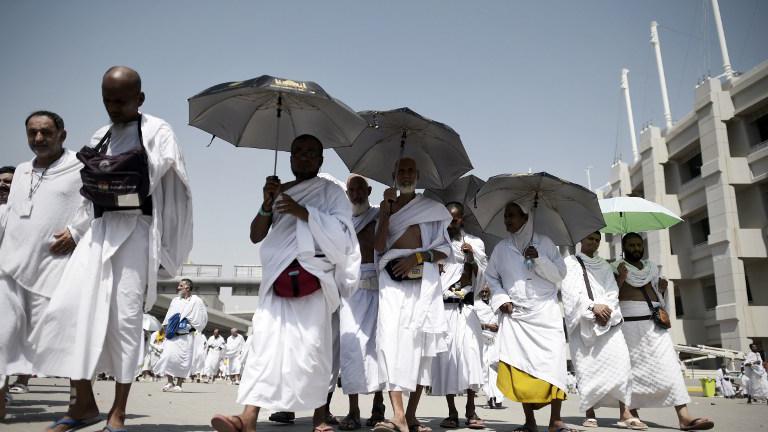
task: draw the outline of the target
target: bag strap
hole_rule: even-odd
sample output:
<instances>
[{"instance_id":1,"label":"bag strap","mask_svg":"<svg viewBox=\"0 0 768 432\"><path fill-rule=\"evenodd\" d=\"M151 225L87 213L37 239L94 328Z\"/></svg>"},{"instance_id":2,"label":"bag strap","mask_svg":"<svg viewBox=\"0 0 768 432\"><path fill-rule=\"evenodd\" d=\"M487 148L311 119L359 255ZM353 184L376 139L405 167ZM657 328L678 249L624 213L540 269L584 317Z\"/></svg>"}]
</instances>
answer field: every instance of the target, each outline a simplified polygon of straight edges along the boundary
<instances>
[{"instance_id":1,"label":"bag strap","mask_svg":"<svg viewBox=\"0 0 768 432\"><path fill-rule=\"evenodd\" d=\"M582 259L577 255L575 255L575 257L579 263L581 267L583 272L583 276L585 283L588 295L589 296L590 300L594 301L594 298L590 283L588 279L588 277L585 265Z\"/></svg>"},{"instance_id":2,"label":"bag strap","mask_svg":"<svg viewBox=\"0 0 768 432\"><path fill-rule=\"evenodd\" d=\"M640 288L640 289L650 310L653 311L654 309L652 302L649 295L648 294L646 288L645 290L645 286L644 286Z\"/></svg>"},{"instance_id":3,"label":"bag strap","mask_svg":"<svg viewBox=\"0 0 768 432\"><path fill-rule=\"evenodd\" d=\"M112 127L110 128L95 147L95 151L102 154L106 153L108 147L111 141ZM139 119L137 123L138 134L140 147L142 151L145 151L144 147L142 129L141 131L141 126L143 115L140 115Z\"/></svg>"}]
</instances>

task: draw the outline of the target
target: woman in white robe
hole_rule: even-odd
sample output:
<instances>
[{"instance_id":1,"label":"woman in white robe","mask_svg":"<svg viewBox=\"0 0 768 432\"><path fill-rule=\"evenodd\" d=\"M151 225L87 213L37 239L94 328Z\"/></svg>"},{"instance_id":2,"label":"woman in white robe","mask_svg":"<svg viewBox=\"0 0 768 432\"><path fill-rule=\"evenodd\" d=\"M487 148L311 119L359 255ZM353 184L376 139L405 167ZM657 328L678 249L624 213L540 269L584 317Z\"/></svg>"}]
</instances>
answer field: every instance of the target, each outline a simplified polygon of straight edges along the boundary
<instances>
[{"instance_id":1,"label":"woman in white robe","mask_svg":"<svg viewBox=\"0 0 768 432\"><path fill-rule=\"evenodd\" d=\"M557 296L558 285L566 274L566 267L558 249L548 237L533 232L533 225L528 216L528 209L519 203L509 202L505 208L504 219L507 229L511 235L499 243L494 250L485 273L485 277L492 294L491 304L494 310L501 310L502 314L498 335L500 355L498 386L508 399L522 403L526 421L522 428L537 430L534 410L551 404L549 428L569 430L560 415L561 404L566 397L567 382L566 375L566 344L562 321L562 315Z\"/></svg>"}]
</instances>

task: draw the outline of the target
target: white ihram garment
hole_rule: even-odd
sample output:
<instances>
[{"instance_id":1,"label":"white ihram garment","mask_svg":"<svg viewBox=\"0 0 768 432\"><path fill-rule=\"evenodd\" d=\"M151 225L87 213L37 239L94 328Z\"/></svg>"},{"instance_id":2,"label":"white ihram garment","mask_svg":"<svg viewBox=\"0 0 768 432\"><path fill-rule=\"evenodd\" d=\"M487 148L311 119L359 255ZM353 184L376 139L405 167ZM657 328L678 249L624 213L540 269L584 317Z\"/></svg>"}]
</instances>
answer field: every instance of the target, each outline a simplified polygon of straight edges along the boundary
<instances>
[{"instance_id":1,"label":"white ihram garment","mask_svg":"<svg viewBox=\"0 0 768 432\"><path fill-rule=\"evenodd\" d=\"M314 409L326 403L329 382L332 376L333 344L331 316L340 305L340 296L350 296L357 285L360 269L360 254L356 235L351 220L351 206L343 190L333 182L322 178L314 178L299 183L284 192L308 210L309 220L305 222L290 215L274 214L272 227L262 243L260 252L263 269L259 301L253 319L253 333L237 399L240 404L256 406L271 410L297 411ZM272 285L279 275L295 258L308 271L320 280L321 289L309 295L297 298L285 298L274 295Z\"/></svg>"},{"instance_id":2,"label":"white ihram garment","mask_svg":"<svg viewBox=\"0 0 768 432\"><path fill-rule=\"evenodd\" d=\"M205 362L205 368L203 374L209 377L214 377L218 374L219 368L219 364L222 358L226 342L222 336L214 337L213 335L208 338L206 345L207 351Z\"/></svg>"},{"instance_id":3,"label":"white ihram garment","mask_svg":"<svg viewBox=\"0 0 768 432\"><path fill-rule=\"evenodd\" d=\"M105 372L121 383L131 383L141 349L142 305L147 312L155 302L158 270L161 266L168 275L175 275L192 247L192 210L189 184L180 149L169 125L161 119L144 114L141 119L143 142L149 162L150 192L153 204L152 216L142 216L140 211L107 212L100 218L95 219L73 253L61 278L43 318L33 332L31 339L35 346L40 373L51 376L69 377L76 380L91 379L96 373ZM136 122L124 125L114 125L108 153L121 153L139 146ZM95 145L107 131L107 126L96 132L91 141Z\"/></svg>"},{"instance_id":4,"label":"white ihram garment","mask_svg":"<svg viewBox=\"0 0 768 432\"><path fill-rule=\"evenodd\" d=\"M245 345L245 340L243 336L238 333L235 337L231 336L227 337L225 348L225 356L227 367L227 369L224 374L228 376L240 374L242 367L241 361L243 349Z\"/></svg>"},{"instance_id":5,"label":"white ihram garment","mask_svg":"<svg viewBox=\"0 0 768 432\"><path fill-rule=\"evenodd\" d=\"M498 366L499 356L497 336L497 332L493 332L489 330L482 330L483 352L482 351L484 379L482 389L487 398L495 398L497 403L502 403L504 396L497 386ZM476 299L474 307L481 324L499 324L500 312L494 312L490 305L481 300Z\"/></svg>"},{"instance_id":6,"label":"white ihram garment","mask_svg":"<svg viewBox=\"0 0 768 432\"><path fill-rule=\"evenodd\" d=\"M379 377L378 357L376 351L376 325L378 317L378 306L379 298L377 269L375 263L365 263L360 266L360 280L357 291L348 298L343 298L339 312L340 330L340 362L342 390L346 394L365 394L382 390L383 386ZM357 233L376 221L379 211L378 207L369 207L359 215L353 216L352 221Z\"/></svg>"},{"instance_id":7,"label":"white ihram garment","mask_svg":"<svg viewBox=\"0 0 768 432\"><path fill-rule=\"evenodd\" d=\"M432 362L431 379L432 395L451 395L462 394L468 389L476 391L484 384L482 353L483 341L481 323L472 305L444 302L448 330L446 339L448 347L447 351L438 354ZM460 281L464 268L465 256L461 249L463 243L471 244L479 273L472 278L472 285L461 287L460 291L464 296L477 294L480 289L478 282L482 281L487 262L483 240L462 231L460 240L451 240L451 253L443 265L441 280L443 291L443 299L460 297L449 289Z\"/></svg>"},{"instance_id":8,"label":"white ihram garment","mask_svg":"<svg viewBox=\"0 0 768 432\"><path fill-rule=\"evenodd\" d=\"M539 257L534 260L533 268L529 270L526 266L519 237L525 237L524 245L530 238L530 222L524 225L517 234L501 241L494 250L485 273L485 279L491 291L491 306L496 311L505 303L511 302L514 306L512 314L502 313L500 327L497 336L501 361L519 370L553 385L565 392L567 388L566 344L562 321L562 314L557 297L558 285L566 275L566 267L558 249L548 237L537 234L533 235L531 244L537 249Z\"/></svg>"},{"instance_id":9,"label":"white ihram garment","mask_svg":"<svg viewBox=\"0 0 768 432\"><path fill-rule=\"evenodd\" d=\"M205 369L206 351L206 340L202 332L194 332L194 338L193 363L191 371L191 375L202 375Z\"/></svg>"},{"instance_id":10,"label":"white ihram garment","mask_svg":"<svg viewBox=\"0 0 768 432\"><path fill-rule=\"evenodd\" d=\"M754 363L757 362L758 364L749 365L744 367L745 374L749 379L748 394L754 399L768 399L768 377L764 368L760 353L748 352L745 357L744 364Z\"/></svg>"},{"instance_id":11,"label":"white ihram garment","mask_svg":"<svg viewBox=\"0 0 768 432\"><path fill-rule=\"evenodd\" d=\"M185 378L193 373L195 346L195 340L194 333L177 334L172 338L166 338L161 356L154 368L154 373L159 376L172 376L176 378ZM162 325L167 326L172 315L179 314L179 321L187 319L192 328L199 332L203 332L208 320L207 309L202 299L196 295L192 295L186 299L178 296L173 298Z\"/></svg>"},{"instance_id":12,"label":"white ihram garment","mask_svg":"<svg viewBox=\"0 0 768 432\"><path fill-rule=\"evenodd\" d=\"M720 390L722 396L727 397L731 397L735 395L735 391L731 382L724 373L722 368L718 368L716 372L715 381L716 379L716 385Z\"/></svg>"},{"instance_id":13,"label":"white ihram garment","mask_svg":"<svg viewBox=\"0 0 768 432\"><path fill-rule=\"evenodd\" d=\"M152 371L157 362L158 361L163 350L164 340L158 342L159 331L154 331L149 337L147 349L145 353L144 361L142 367L142 371Z\"/></svg>"},{"instance_id":14,"label":"white ihram garment","mask_svg":"<svg viewBox=\"0 0 768 432\"><path fill-rule=\"evenodd\" d=\"M391 279L385 269L386 264L391 260L430 250L442 252L447 257L450 253L450 242L447 232L447 227L451 220L450 214L443 205L422 195L418 195L390 217L386 253L378 257L379 281L379 309L376 338L380 378L389 391L414 391L417 385L430 385L431 360L439 353L447 350L445 337L448 330L442 300L442 290L437 263L424 262L423 267L423 278L419 280L395 282ZM422 247L418 249L390 249L409 227L417 224L420 230Z\"/></svg>"},{"instance_id":15,"label":"white ihram garment","mask_svg":"<svg viewBox=\"0 0 768 432\"><path fill-rule=\"evenodd\" d=\"M618 407L619 401L630 406L631 396L631 366L628 348L621 329L622 317L618 299L619 292L611 265L598 256L592 258L580 253L576 255L584 262L594 301L589 298L584 279L584 271L574 255L565 259L567 274L561 285L562 298L572 360L574 364L580 397L580 410L584 411L602 406ZM608 306L612 311L610 320L603 327L597 323L593 313L588 308L596 303Z\"/></svg>"},{"instance_id":16,"label":"white ihram garment","mask_svg":"<svg viewBox=\"0 0 768 432\"><path fill-rule=\"evenodd\" d=\"M0 327L16 327L15 331L0 339L0 373L10 374L35 374L34 353L28 339L48 305L50 297L61 277L70 255L53 255L49 249L54 240L55 233L68 229L75 241L79 240L87 229L90 221L89 213L82 211L84 200L80 194L81 183L80 172L82 164L78 161L74 152L64 149L63 155L46 169L32 167L34 159L17 166L7 203L4 207L2 226L5 231L0 244L0 289L7 298L0 307Z\"/></svg>"},{"instance_id":17,"label":"white ihram garment","mask_svg":"<svg viewBox=\"0 0 768 432\"><path fill-rule=\"evenodd\" d=\"M669 331L658 326L652 319L637 321L625 321L622 325L622 330L630 354L632 385L631 408L646 408L676 406L690 403L690 398L679 365L679 360ZM628 272L625 284L638 288L650 284L660 302L652 302L653 306L665 306L663 297L658 291L659 278L658 265L648 260L643 260L643 269L639 269L629 263L618 259L613 265L615 273L619 265L624 263ZM651 312L646 301L620 301L620 308L624 318L650 316Z\"/></svg>"}]
</instances>

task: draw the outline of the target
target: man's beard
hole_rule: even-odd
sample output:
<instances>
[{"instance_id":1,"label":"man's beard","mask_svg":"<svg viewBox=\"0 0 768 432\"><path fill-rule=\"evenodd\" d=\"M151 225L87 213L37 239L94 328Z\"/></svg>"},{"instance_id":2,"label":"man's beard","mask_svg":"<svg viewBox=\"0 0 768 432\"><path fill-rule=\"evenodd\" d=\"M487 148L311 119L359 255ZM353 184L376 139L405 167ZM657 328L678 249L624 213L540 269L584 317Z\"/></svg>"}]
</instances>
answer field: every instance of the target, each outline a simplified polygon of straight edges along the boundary
<instances>
[{"instance_id":1,"label":"man's beard","mask_svg":"<svg viewBox=\"0 0 768 432\"><path fill-rule=\"evenodd\" d=\"M397 187L401 194L411 194L415 193L416 189L416 187L415 183L408 184L406 185L398 183Z\"/></svg>"},{"instance_id":2,"label":"man's beard","mask_svg":"<svg viewBox=\"0 0 768 432\"><path fill-rule=\"evenodd\" d=\"M644 254L644 250L642 253L634 254L636 253L626 253L624 258L628 261L633 262L637 262L641 261Z\"/></svg>"},{"instance_id":3,"label":"man's beard","mask_svg":"<svg viewBox=\"0 0 768 432\"><path fill-rule=\"evenodd\" d=\"M370 208L370 204L367 200L359 203L352 203L353 213L354 216L357 216L363 213Z\"/></svg>"}]
</instances>

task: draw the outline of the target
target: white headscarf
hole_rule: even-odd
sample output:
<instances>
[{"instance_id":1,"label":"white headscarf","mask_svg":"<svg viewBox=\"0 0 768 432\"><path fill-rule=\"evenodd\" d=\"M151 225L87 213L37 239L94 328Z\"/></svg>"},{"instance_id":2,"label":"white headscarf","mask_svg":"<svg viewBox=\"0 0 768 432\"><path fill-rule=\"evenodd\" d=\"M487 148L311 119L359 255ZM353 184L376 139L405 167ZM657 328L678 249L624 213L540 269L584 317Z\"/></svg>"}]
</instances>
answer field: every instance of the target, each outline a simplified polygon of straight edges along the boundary
<instances>
[{"instance_id":1,"label":"white headscarf","mask_svg":"<svg viewBox=\"0 0 768 432\"><path fill-rule=\"evenodd\" d=\"M533 222L530 216L530 208L523 203L512 201L515 204L520 208L525 215L529 215L529 217L525 224L517 231L515 233L511 233L510 235L517 249L523 254L532 241L533 235Z\"/></svg>"}]
</instances>

